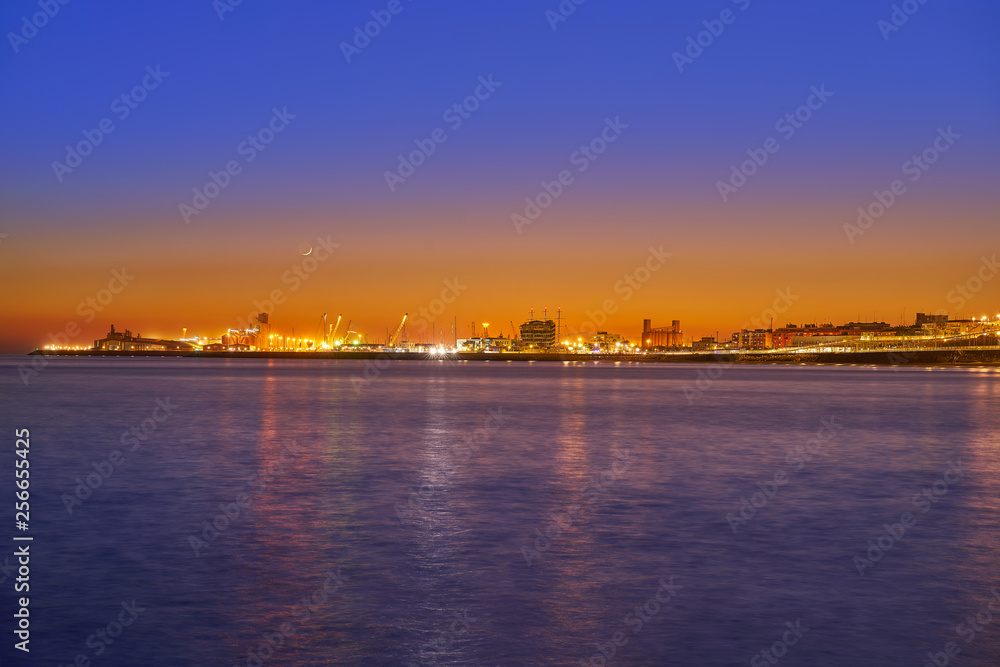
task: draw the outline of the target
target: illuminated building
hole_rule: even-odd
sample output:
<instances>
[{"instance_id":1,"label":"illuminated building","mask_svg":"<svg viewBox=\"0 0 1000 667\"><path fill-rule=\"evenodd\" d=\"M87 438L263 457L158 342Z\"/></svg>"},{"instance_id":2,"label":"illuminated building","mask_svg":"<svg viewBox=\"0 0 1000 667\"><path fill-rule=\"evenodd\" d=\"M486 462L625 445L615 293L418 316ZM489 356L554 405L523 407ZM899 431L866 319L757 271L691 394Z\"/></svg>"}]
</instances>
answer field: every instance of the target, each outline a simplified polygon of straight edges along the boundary
<instances>
[{"instance_id":1,"label":"illuminated building","mask_svg":"<svg viewBox=\"0 0 1000 667\"><path fill-rule=\"evenodd\" d=\"M650 319L644 319L641 347L645 349L663 347L679 347L682 345L683 333L680 328L680 320L672 320L671 326L667 327L652 328Z\"/></svg>"},{"instance_id":2,"label":"illuminated building","mask_svg":"<svg viewBox=\"0 0 1000 667\"><path fill-rule=\"evenodd\" d=\"M556 323L552 320L547 319L543 320L531 320L520 325L520 338L522 349L548 349L554 347L556 342Z\"/></svg>"},{"instance_id":3,"label":"illuminated building","mask_svg":"<svg viewBox=\"0 0 1000 667\"><path fill-rule=\"evenodd\" d=\"M143 338L139 333L134 335L127 329L123 332L116 331L112 324L110 330L105 338L94 341L94 350L119 351L148 351L153 350L192 351L198 348L187 342L162 339Z\"/></svg>"},{"instance_id":4,"label":"illuminated building","mask_svg":"<svg viewBox=\"0 0 1000 667\"><path fill-rule=\"evenodd\" d=\"M843 325L835 326L830 323L820 325L806 324L801 327L791 324L773 331L771 347L778 349L790 347L799 347L817 344L825 344L867 336L888 336L893 334L893 328L886 322L850 322ZM749 347L749 349L765 349L767 348Z\"/></svg>"},{"instance_id":5,"label":"illuminated building","mask_svg":"<svg viewBox=\"0 0 1000 667\"><path fill-rule=\"evenodd\" d=\"M925 324L931 324L946 323L948 320L948 314L934 314L916 313L915 327L921 327Z\"/></svg>"},{"instance_id":6,"label":"illuminated building","mask_svg":"<svg viewBox=\"0 0 1000 667\"><path fill-rule=\"evenodd\" d=\"M459 339L458 346L459 350L474 352L512 352L518 350L518 341L512 338L506 338L501 334L494 337L485 336L481 337L474 337L466 339Z\"/></svg>"},{"instance_id":7,"label":"illuminated building","mask_svg":"<svg viewBox=\"0 0 1000 667\"><path fill-rule=\"evenodd\" d=\"M692 342L692 351L704 351L713 350L718 347L715 337L702 337L700 340Z\"/></svg>"},{"instance_id":8,"label":"illuminated building","mask_svg":"<svg viewBox=\"0 0 1000 667\"><path fill-rule=\"evenodd\" d=\"M774 347L772 332L764 329L748 330L744 329L734 336L738 337L736 341L739 349L746 349L757 350L770 349Z\"/></svg>"},{"instance_id":9,"label":"illuminated building","mask_svg":"<svg viewBox=\"0 0 1000 667\"><path fill-rule=\"evenodd\" d=\"M597 351L604 352L615 352L619 351L624 347L628 345L628 341L623 341L620 334L610 334L604 331L598 331L591 339L591 347Z\"/></svg>"}]
</instances>

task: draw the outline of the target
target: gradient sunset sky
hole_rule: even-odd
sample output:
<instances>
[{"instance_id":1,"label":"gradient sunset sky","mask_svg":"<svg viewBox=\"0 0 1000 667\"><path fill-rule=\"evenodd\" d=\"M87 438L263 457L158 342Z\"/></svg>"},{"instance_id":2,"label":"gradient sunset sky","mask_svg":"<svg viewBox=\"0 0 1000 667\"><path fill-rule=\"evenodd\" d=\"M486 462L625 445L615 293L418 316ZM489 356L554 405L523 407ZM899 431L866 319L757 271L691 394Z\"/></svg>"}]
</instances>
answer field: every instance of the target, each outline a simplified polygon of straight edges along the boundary
<instances>
[{"instance_id":1,"label":"gradient sunset sky","mask_svg":"<svg viewBox=\"0 0 1000 667\"><path fill-rule=\"evenodd\" d=\"M908 319L917 311L973 316L1000 313L1000 279L989 281L962 305L948 295L998 252L1000 121L1000 6L991 0L929 1L893 26L893 3L859 0L820 3L750 0L671 3L589 0L557 21L559 0L478 3L405 0L369 44L345 57L343 46L391 2L244 2L225 12L226 0L123 3L70 1L36 31L24 26L40 9L37 1L10 0L0 10L6 52L0 58L0 235L0 278L3 288L0 352L27 352L75 322L81 330L70 342L88 346L113 324L150 336L220 335L278 289L286 299L271 316L274 329L311 337L323 312L342 315L376 342L407 312L414 318L456 280L461 292L432 323L440 333L457 317L460 337L468 335L470 322L490 322L492 333L562 306L565 325L578 329L610 300L616 310L601 327L637 338L643 317L662 325L679 318L687 338L735 331L790 289L796 299L776 323ZM574 179L538 218L518 232L511 218L565 169ZM440 127L448 139L392 191L384 175ZM771 137L780 148L724 202L717 185ZM179 209L232 160L241 170L189 224ZM844 229L898 178L906 188L880 219L850 240ZM628 126L583 172L573 153L600 135L610 117ZM104 119L115 127L70 173L53 167ZM295 116L250 162L239 145L270 123L275 108ZM287 275L319 237L340 245L297 285ZM832 94L790 137L775 124L823 87ZM914 182L903 166L950 130L949 149ZM636 290L615 289L617 282L644 266L652 246L672 256ZM456 128L443 114L476 91L481 78L499 83ZM91 318L86 304L122 269L135 277ZM720 33L679 71L676 58L700 32L723 26ZM120 98L145 80L150 88L125 118Z\"/></svg>"}]
</instances>

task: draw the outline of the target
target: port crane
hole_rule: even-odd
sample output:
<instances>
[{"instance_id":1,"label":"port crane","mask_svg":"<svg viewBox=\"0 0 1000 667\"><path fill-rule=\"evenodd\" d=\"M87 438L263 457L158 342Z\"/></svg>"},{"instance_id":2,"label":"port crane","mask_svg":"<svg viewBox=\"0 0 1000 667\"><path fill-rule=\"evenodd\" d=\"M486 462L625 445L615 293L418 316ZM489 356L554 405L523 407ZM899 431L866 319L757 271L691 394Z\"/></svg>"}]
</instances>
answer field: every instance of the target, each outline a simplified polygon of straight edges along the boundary
<instances>
[{"instance_id":1,"label":"port crane","mask_svg":"<svg viewBox=\"0 0 1000 667\"><path fill-rule=\"evenodd\" d=\"M329 342L331 346L337 346L336 335L342 318L342 314L338 314L338 317L336 323L332 328L329 335Z\"/></svg>"},{"instance_id":2,"label":"port crane","mask_svg":"<svg viewBox=\"0 0 1000 667\"><path fill-rule=\"evenodd\" d=\"M325 345L327 342L327 313L323 313L320 319L320 321L316 332L322 334L322 341ZM317 343L320 336L317 336Z\"/></svg>"},{"instance_id":3,"label":"port crane","mask_svg":"<svg viewBox=\"0 0 1000 667\"><path fill-rule=\"evenodd\" d=\"M405 313L403 318L396 330L389 339L386 346L390 348L394 346L405 324L405 322L408 316L408 313Z\"/></svg>"}]
</instances>

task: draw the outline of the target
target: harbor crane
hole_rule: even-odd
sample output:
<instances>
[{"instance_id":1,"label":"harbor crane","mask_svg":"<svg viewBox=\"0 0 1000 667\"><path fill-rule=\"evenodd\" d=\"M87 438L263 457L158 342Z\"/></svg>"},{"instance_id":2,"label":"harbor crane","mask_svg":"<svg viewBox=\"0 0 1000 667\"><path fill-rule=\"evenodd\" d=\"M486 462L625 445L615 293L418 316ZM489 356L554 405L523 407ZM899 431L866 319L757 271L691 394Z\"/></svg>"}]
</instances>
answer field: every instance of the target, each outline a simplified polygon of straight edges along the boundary
<instances>
[{"instance_id":1,"label":"harbor crane","mask_svg":"<svg viewBox=\"0 0 1000 667\"><path fill-rule=\"evenodd\" d=\"M338 314L338 317L336 323L332 328L329 337L329 341L332 347L337 345L336 335L342 318L342 314Z\"/></svg>"},{"instance_id":2,"label":"harbor crane","mask_svg":"<svg viewBox=\"0 0 1000 667\"><path fill-rule=\"evenodd\" d=\"M399 336L403 329L406 320L408 316L408 313L405 313L403 318L396 330L389 339L387 345L390 348L394 346Z\"/></svg>"},{"instance_id":3,"label":"harbor crane","mask_svg":"<svg viewBox=\"0 0 1000 667\"><path fill-rule=\"evenodd\" d=\"M320 318L320 322L318 326L317 332L322 334L322 341L324 345L328 342L327 333L327 313L324 312ZM317 335L317 340L319 338Z\"/></svg>"}]
</instances>

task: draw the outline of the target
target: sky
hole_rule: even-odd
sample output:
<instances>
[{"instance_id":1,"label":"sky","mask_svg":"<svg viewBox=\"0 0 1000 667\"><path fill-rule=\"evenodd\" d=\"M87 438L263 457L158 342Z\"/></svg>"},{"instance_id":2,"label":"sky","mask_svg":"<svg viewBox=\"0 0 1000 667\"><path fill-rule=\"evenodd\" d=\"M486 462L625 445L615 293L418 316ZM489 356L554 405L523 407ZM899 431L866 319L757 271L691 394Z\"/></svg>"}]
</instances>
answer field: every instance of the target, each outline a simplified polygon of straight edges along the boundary
<instances>
[{"instance_id":1,"label":"sky","mask_svg":"<svg viewBox=\"0 0 1000 667\"><path fill-rule=\"evenodd\" d=\"M0 352L22 353L56 340L88 346L112 325L148 336L218 335L260 309L270 311L273 330L313 337L324 312L381 342L407 312L411 340L464 337L487 321L493 334L560 307L567 332L611 330L636 340L646 317L657 327L679 319L687 339L734 332L751 322L910 321L917 310L966 317L1000 313L1000 281L996 275L1000 111L1000 6L990 0L804 3L791 0L633 1L511 0L501 3L407 0L278 3L195 0L133 3L9 0L0 11L0 290Z\"/></svg>"}]
</instances>

